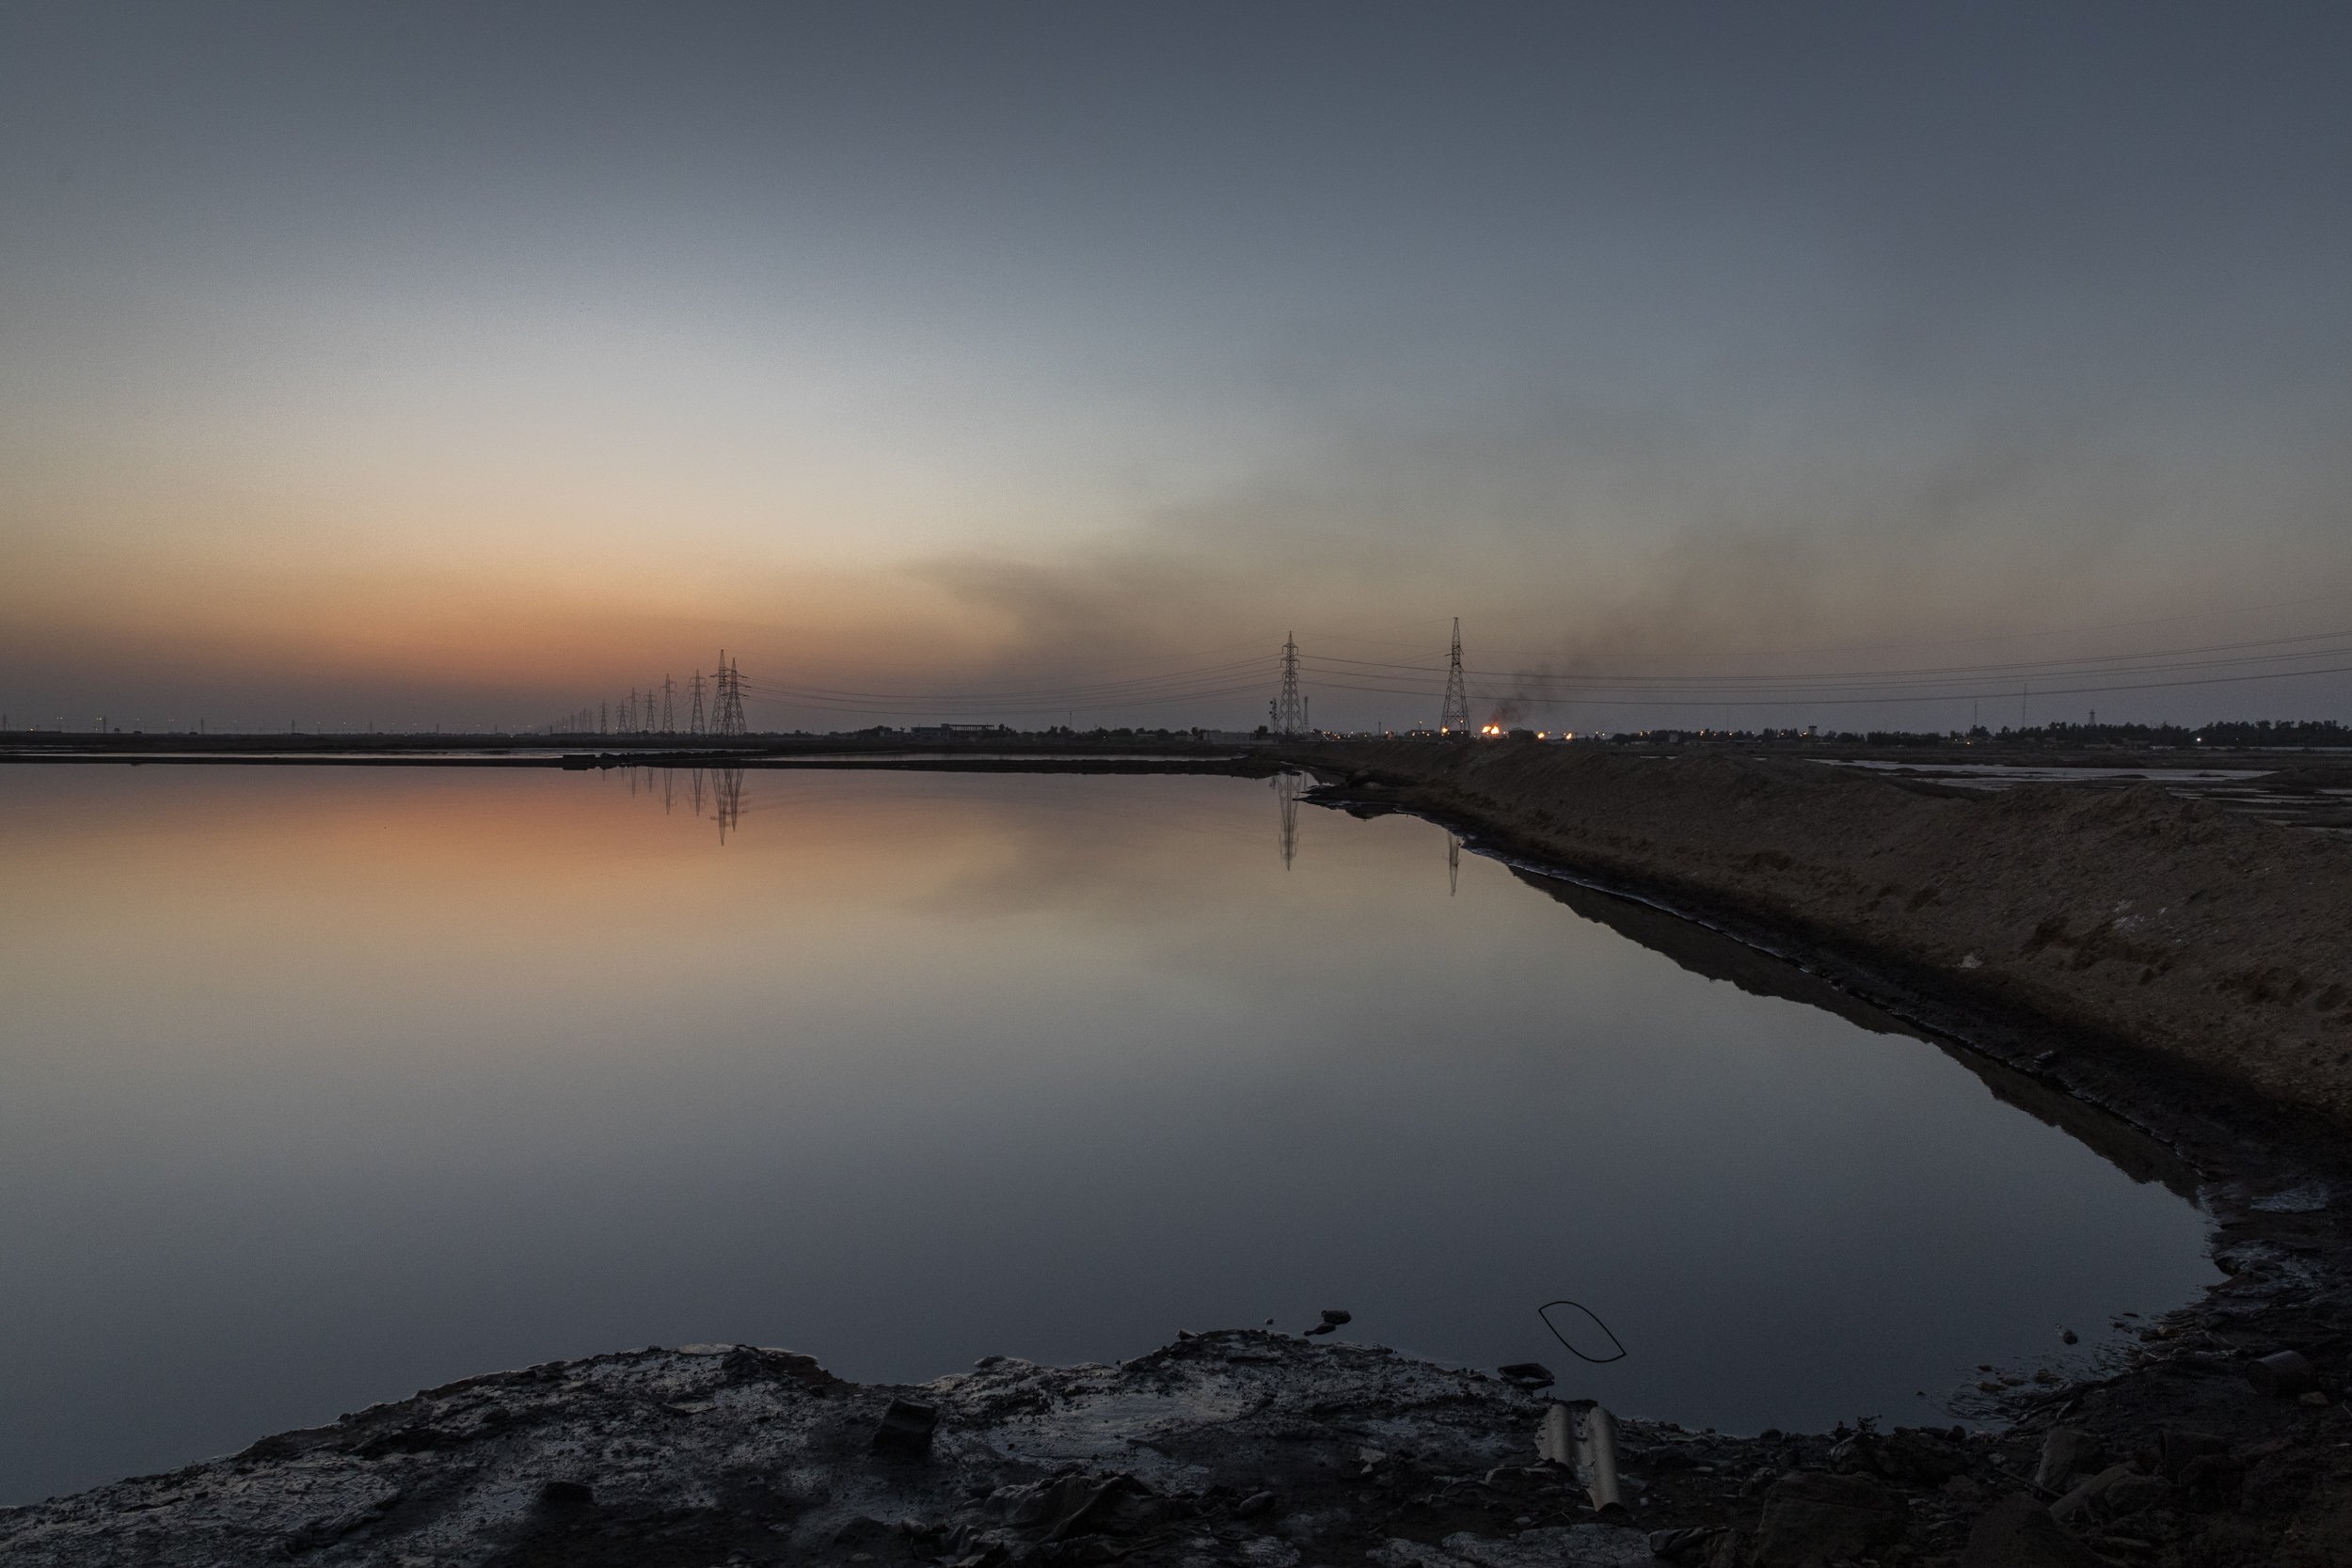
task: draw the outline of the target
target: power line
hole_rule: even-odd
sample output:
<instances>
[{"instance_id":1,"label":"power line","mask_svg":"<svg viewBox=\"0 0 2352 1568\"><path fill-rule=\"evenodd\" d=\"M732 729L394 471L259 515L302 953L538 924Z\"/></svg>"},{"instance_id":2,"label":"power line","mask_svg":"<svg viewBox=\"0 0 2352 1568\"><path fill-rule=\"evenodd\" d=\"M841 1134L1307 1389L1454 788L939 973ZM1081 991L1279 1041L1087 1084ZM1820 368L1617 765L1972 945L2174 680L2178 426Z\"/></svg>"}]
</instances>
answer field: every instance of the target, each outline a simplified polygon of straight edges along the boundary
<instances>
[{"instance_id":1,"label":"power line","mask_svg":"<svg viewBox=\"0 0 2352 1568\"><path fill-rule=\"evenodd\" d=\"M936 705L954 703L981 704L1005 701L1056 703L1073 698L1115 697L1131 692L1147 692L1195 682L1224 684L1244 673L1264 670L1262 657L1122 679L1048 687L951 691L865 690L828 688L794 683L752 682L749 689L756 695L772 695L851 705L862 703Z\"/></svg>"},{"instance_id":2,"label":"power line","mask_svg":"<svg viewBox=\"0 0 2352 1568\"><path fill-rule=\"evenodd\" d=\"M2327 631L2224 643L2075 657L1858 671L1794 672L1786 674L1612 673L1581 671L1469 671L1473 677L1492 679L1544 679L1610 685L1724 686L1876 682L1908 683L2011 672L2029 672L2058 676L2102 665L2121 665L2162 659L2190 659L2195 667L2238 661L2190 657L2194 656L2352 639L2352 627ZM1436 665L1347 659L1334 656L1316 656L1310 663L1426 677L1434 683L1439 674ZM2277 659L2336 656L2352 648L2312 648L2261 657Z\"/></svg>"},{"instance_id":3,"label":"power line","mask_svg":"<svg viewBox=\"0 0 2352 1568\"><path fill-rule=\"evenodd\" d=\"M1292 633L1281 646L1269 727L1287 735L1308 730L1312 693L1439 699L1441 731L1467 732L1472 698L1510 700L1532 707L1760 707L2016 699L2021 684L2049 697L2176 689L2329 675L2352 672L2352 628L2045 659L2005 659L1910 667L1761 673L1749 670L1699 673L1470 670L1461 662L1458 618L1442 665L1303 654ZM837 715L1026 718L1052 716L1074 722L1074 713L1221 703L1264 690L1263 657L1221 659L1151 673L1057 684L937 690L880 689L747 679L723 651L716 674L694 673L688 684L687 734L747 734L746 698ZM577 730L675 733L676 682L666 675L658 689L633 690L616 715L610 705L580 711L572 721Z\"/></svg>"},{"instance_id":4,"label":"power line","mask_svg":"<svg viewBox=\"0 0 2352 1568\"><path fill-rule=\"evenodd\" d=\"M1603 697L1581 692L1561 697L1480 691L1480 696L1506 696L1528 706L1598 705L1608 706L1754 707L1801 705L1845 705L1903 702L1967 701L2014 696L2015 692L2004 687L1931 692L1836 696L1793 692L1733 698L1645 694L1624 697ZM2301 670L2277 671L2166 680L2035 689L2037 694L2048 696L2081 695L2103 692L2172 689L2352 673L2352 663ZM1376 686L1342 686L1339 689L1382 694L1427 696L1425 691Z\"/></svg>"}]
</instances>

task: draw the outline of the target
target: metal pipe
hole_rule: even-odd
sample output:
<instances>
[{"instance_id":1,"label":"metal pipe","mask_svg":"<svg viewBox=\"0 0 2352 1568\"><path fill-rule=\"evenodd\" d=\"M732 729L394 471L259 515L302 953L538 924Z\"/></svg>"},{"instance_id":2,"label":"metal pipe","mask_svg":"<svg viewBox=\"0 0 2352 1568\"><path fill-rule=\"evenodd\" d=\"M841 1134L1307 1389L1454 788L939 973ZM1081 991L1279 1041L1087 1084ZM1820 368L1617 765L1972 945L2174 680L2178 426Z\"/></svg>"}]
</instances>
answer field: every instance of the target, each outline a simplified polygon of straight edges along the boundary
<instances>
[{"instance_id":1,"label":"metal pipe","mask_svg":"<svg viewBox=\"0 0 2352 1568\"><path fill-rule=\"evenodd\" d=\"M1596 1403L1585 1411L1581 1424L1581 1434L1577 1446L1578 1468L1596 1511L1605 1513L1612 1510L1623 1511L1616 1455L1617 1426L1612 1414Z\"/></svg>"}]
</instances>

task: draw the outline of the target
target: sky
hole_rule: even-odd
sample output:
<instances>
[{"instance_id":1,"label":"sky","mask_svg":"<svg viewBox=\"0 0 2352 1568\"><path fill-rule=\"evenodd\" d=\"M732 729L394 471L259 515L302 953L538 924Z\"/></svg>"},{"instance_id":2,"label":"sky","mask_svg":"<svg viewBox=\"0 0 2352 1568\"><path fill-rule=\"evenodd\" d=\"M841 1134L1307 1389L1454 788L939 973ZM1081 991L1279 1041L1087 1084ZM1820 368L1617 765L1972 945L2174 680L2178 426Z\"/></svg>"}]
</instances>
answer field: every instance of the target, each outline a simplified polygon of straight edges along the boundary
<instances>
[{"instance_id":1,"label":"sky","mask_svg":"<svg viewBox=\"0 0 2352 1568\"><path fill-rule=\"evenodd\" d=\"M762 728L954 719L1239 726L1263 721L1282 638L1297 634L1319 724L1433 721L1452 618L1460 616L1476 705L1592 729L1666 723L1930 725L2072 718L2352 717L2352 13L2332 6L160 5L76 2L0 8L0 703L14 725L528 727L734 658Z\"/></svg>"}]
</instances>

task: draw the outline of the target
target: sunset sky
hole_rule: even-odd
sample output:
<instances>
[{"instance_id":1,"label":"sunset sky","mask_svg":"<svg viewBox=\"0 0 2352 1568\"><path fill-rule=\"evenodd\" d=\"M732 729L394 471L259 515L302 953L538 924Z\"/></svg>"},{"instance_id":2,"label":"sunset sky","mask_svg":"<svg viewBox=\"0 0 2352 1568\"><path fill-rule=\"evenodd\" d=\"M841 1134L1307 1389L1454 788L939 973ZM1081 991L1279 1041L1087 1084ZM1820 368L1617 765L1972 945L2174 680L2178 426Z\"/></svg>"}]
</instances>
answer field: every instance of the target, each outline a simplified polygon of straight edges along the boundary
<instances>
[{"instance_id":1,"label":"sunset sky","mask_svg":"<svg viewBox=\"0 0 2352 1568\"><path fill-rule=\"evenodd\" d=\"M2352 491L2352 12L2339 6L106 5L79 1L0 8L0 705L13 724L530 725L737 657L764 728L1005 716L1019 723L1259 723L1286 631L1318 662L1318 721L1431 721L1423 676L1460 615L1483 704L1515 691L1560 722L1887 723L2014 722L2022 687L2053 689L2031 718L2351 717ZM1714 680L1955 667L1939 699L1827 705L1832 690Z\"/></svg>"}]
</instances>

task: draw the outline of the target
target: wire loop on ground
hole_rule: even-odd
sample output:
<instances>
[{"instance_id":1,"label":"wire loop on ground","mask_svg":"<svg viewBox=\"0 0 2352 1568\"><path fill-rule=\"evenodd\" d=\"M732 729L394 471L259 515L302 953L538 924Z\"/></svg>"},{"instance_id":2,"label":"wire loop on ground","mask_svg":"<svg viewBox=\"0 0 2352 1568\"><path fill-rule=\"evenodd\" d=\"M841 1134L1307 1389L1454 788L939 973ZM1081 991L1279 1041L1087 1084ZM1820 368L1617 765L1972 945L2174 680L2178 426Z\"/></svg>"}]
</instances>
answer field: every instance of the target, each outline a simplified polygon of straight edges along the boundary
<instances>
[{"instance_id":1,"label":"wire loop on ground","mask_svg":"<svg viewBox=\"0 0 2352 1568\"><path fill-rule=\"evenodd\" d=\"M1550 1333L1570 1354L1590 1364L1608 1364L1625 1358L1628 1354L1627 1349L1604 1322L1591 1309L1580 1303L1563 1298L1546 1303L1537 1308L1538 1314ZM1549 1315L1553 1307L1574 1307L1590 1320L1616 1349L1613 1355L1598 1356L1587 1354L1567 1339Z\"/></svg>"}]
</instances>

